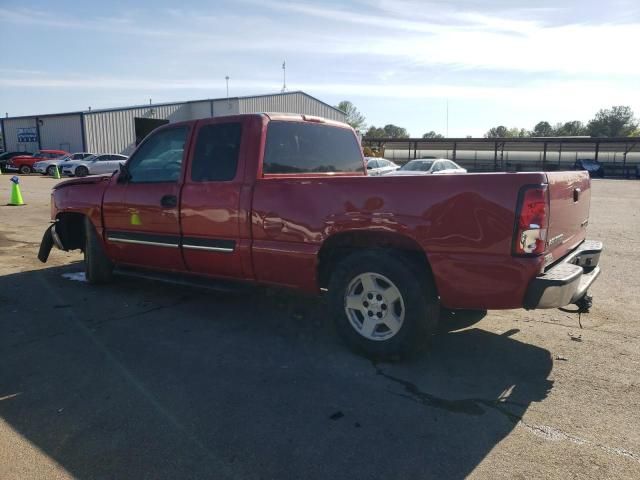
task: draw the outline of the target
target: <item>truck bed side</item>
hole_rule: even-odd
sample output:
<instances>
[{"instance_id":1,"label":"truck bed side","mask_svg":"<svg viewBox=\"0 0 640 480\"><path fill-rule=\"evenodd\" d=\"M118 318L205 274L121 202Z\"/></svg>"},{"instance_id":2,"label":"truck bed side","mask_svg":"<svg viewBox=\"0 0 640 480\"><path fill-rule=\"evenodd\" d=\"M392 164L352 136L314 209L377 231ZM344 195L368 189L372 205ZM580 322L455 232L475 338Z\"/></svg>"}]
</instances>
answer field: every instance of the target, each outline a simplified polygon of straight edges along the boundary
<instances>
[{"instance_id":1,"label":"truck bed side","mask_svg":"<svg viewBox=\"0 0 640 480\"><path fill-rule=\"evenodd\" d=\"M252 223L254 272L258 281L295 286L311 291L317 290L317 261L319 252L325 242L345 232L372 231L395 238L426 252L443 306L450 308L520 308L528 282L542 270L543 257L519 258L511 256L512 241L518 192L524 184L545 184L546 178L544 173L522 173L518 174L477 174L444 176L378 177L324 177L270 178L258 179L254 188Z\"/></svg>"}]
</instances>

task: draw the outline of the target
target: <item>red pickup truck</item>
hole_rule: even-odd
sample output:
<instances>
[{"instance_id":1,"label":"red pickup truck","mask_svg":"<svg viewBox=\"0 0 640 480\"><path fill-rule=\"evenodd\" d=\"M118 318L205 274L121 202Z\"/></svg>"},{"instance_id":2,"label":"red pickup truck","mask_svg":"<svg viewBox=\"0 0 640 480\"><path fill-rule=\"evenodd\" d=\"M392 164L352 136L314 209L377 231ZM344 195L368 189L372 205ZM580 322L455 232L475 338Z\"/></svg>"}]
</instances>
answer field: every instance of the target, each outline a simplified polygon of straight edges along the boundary
<instances>
[{"instance_id":1,"label":"red pickup truck","mask_svg":"<svg viewBox=\"0 0 640 480\"><path fill-rule=\"evenodd\" d=\"M582 301L599 272L600 242L586 240L590 198L590 181L587 172L461 174L439 176L367 177L356 133L345 124L303 115L281 114L252 114L198 120L168 125L157 129L145 139L117 174L64 181L54 188L51 205L53 225L46 230L38 257L45 262L53 245L62 250L83 249L87 280L93 284L111 281L114 268L123 273L193 283L218 279L284 286L315 293L326 291L337 329L353 348L371 355L397 354L414 347L437 328L439 306L449 309L555 308Z\"/></svg>"},{"instance_id":2,"label":"red pickup truck","mask_svg":"<svg viewBox=\"0 0 640 480\"><path fill-rule=\"evenodd\" d=\"M33 172L33 165L37 162L44 160L49 160L59 158L70 154L68 152L61 150L42 149L31 155L15 156L8 161L5 167L6 171L17 171L23 174L28 174Z\"/></svg>"}]
</instances>

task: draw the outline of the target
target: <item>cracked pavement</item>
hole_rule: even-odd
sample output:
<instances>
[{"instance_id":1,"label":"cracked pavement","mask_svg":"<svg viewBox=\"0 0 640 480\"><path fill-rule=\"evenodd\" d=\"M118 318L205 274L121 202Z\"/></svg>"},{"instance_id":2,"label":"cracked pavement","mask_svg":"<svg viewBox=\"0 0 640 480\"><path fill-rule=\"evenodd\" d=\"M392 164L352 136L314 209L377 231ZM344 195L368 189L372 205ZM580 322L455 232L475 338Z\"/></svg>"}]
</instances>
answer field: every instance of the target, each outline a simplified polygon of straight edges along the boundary
<instances>
[{"instance_id":1,"label":"cracked pavement","mask_svg":"<svg viewBox=\"0 0 640 480\"><path fill-rule=\"evenodd\" d=\"M489 312L484 318L461 315L448 316L442 333L433 339L429 349L407 362L374 364L347 351L333 331L323 300L263 288L235 295L123 278L101 289L62 276L82 270L81 254L54 251L45 266L36 260L37 245L49 218L49 189L55 180L32 176L21 179L27 207L0 207L0 478L346 478L640 478L640 266L640 181L594 180L589 237L604 241L603 272L593 289L594 307L578 326L578 316L557 310ZM0 182L0 198L8 197L8 180Z\"/></svg>"}]
</instances>

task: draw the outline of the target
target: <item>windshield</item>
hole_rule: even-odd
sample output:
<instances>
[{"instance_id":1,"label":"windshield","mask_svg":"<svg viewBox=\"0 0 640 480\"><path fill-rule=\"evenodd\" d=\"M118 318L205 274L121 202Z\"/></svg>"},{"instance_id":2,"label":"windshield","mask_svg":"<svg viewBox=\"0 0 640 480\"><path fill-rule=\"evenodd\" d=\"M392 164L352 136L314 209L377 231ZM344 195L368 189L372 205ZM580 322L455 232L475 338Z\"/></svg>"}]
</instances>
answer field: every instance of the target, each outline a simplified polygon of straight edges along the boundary
<instances>
[{"instance_id":1,"label":"windshield","mask_svg":"<svg viewBox=\"0 0 640 480\"><path fill-rule=\"evenodd\" d=\"M409 171L428 171L431 167L434 161L424 160L414 160L409 162L400 168L400 170Z\"/></svg>"}]
</instances>

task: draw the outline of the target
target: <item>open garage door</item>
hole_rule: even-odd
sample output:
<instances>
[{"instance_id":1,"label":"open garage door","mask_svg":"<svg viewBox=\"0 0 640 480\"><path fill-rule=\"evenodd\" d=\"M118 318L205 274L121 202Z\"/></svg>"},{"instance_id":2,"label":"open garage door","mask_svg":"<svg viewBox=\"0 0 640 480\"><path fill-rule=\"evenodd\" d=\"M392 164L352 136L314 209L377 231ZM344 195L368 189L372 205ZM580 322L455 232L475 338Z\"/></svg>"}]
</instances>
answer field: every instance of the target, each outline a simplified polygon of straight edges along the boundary
<instances>
[{"instance_id":1,"label":"open garage door","mask_svg":"<svg viewBox=\"0 0 640 480\"><path fill-rule=\"evenodd\" d=\"M155 129L170 122L169 120L163 119L153 119L147 118L135 117L134 120L135 131L136 141L136 146L140 144L145 137Z\"/></svg>"}]
</instances>

